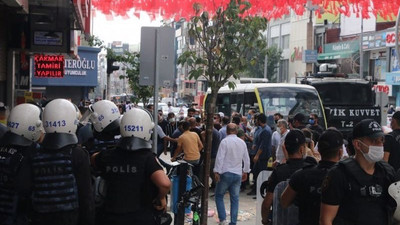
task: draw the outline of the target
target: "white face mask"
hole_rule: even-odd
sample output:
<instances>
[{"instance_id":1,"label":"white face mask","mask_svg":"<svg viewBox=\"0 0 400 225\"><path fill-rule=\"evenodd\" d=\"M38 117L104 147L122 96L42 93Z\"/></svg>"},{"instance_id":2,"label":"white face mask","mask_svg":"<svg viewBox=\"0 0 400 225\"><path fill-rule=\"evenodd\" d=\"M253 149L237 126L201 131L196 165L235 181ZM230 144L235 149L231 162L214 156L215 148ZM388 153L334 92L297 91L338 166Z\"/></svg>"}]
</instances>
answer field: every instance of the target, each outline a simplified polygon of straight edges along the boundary
<instances>
[{"instance_id":1,"label":"white face mask","mask_svg":"<svg viewBox=\"0 0 400 225\"><path fill-rule=\"evenodd\" d=\"M384 153L384 147L382 146L369 146L364 143L360 141L363 145L368 146L369 151L366 153L362 152L363 155L366 160L372 163L378 162L379 161L383 159Z\"/></svg>"},{"instance_id":2,"label":"white face mask","mask_svg":"<svg viewBox=\"0 0 400 225\"><path fill-rule=\"evenodd\" d=\"M277 127L276 130L278 134L281 134L281 130L280 127Z\"/></svg>"}]
</instances>

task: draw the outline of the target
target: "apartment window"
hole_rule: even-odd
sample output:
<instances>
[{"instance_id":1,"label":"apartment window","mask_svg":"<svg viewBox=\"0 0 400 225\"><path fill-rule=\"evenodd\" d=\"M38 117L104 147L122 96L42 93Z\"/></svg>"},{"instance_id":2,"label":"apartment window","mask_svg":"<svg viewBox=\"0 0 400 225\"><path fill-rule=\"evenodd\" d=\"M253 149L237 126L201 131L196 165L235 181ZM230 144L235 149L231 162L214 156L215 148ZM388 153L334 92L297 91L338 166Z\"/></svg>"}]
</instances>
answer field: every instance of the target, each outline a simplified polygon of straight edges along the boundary
<instances>
[{"instance_id":1,"label":"apartment window","mask_svg":"<svg viewBox=\"0 0 400 225\"><path fill-rule=\"evenodd\" d=\"M289 49L289 47L290 35L283 35L282 38L282 49Z\"/></svg>"},{"instance_id":2,"label":"apartment window","mask_svg":"<svg viewBox=\"0 0 400 225\"><path fill-rule=\"evenodd\" d=\"M271 39L271 41L272 45L270 46L278 46L279 48L279 37L275 37Z\"/></svg>"},{"instance_id":3,"label":"apartment window","mask_svg":"<svg viewBox=\"0 0 400 225\"><path fill-rule=\"evenodd\" d=\"M283 60L280 61L280 66L278 81L281 82L289 82L289 60L287 59Z\"/></svg>"}]
</instances>

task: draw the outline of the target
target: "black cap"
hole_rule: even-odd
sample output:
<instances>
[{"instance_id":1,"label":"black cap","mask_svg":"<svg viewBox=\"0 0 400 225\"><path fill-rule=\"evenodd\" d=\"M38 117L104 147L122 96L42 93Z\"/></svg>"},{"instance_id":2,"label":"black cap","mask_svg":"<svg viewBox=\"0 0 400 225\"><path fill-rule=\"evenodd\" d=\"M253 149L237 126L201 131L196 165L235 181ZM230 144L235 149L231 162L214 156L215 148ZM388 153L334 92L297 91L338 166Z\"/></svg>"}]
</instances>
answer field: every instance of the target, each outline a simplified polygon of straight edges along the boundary
<instances>
[{"instance_id":1,"label":"black cap","mask_svg":"<svg viewBox=\"0 0 400 225\"><path fill-rule=\"evenodd\" d=\"M302 123L306 123L306 119L305 115L301 113L297 113L293 118L293 120L294 120L298 121Z\"/></svg>"},{"instance_id":2,"label":"black cap","mask_svg":"<svg viewBox=\"0 0 400 225\"><path fill-rule=\"evenodd\" d=\"M395 120L400 121L400 111L396 111L392 116L392 119L397 119Z\"/></svg>"},{"instance_id":3,"label":"black cap","mask_svg":"<svg viewBox=\"0 0 400 225\"><path fill-rule=\"evenodd\" d=\"M372 119L365 119L356 124L353 130L353 139L361 138L363 137L376 138L384 136L384 134L380 125L379 124L379 123Z\"/></svg>"},{"instance_id":4,"label":"black cap","mask_svg":"<svg viewBox=\"0 0 400 225\"><path fill-rule=\"evenodd\" d=\"M318 141L318 149L323 151L339 147L343 145L343 136L341 132L337 130L332 129L328 129L322 133Z\"/></svg>"},{"instance_id":5,"label":"black cap","mask_svg":"<svg viewBox=\"0 0 400 225\"><path fill-rule=\"evenodd\" d=\"M287 150L289 153L295 151L295 149L302 144L303 144L307 141L306 140L305 136L301 130L297 129L293 129L286 135L285 140L285 146Z\"/></svg>"}]
</instances>

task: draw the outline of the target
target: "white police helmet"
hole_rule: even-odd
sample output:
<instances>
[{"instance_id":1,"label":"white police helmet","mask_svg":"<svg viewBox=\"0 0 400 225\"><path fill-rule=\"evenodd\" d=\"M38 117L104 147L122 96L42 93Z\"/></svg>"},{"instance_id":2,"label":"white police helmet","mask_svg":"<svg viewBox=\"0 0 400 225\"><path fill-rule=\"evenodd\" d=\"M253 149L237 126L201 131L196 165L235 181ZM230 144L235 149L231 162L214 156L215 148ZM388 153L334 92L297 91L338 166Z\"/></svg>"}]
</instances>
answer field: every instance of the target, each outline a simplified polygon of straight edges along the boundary
<instances>
[{"instance_id":1,"label":"white police helmet","mask_svg":"<svg viewBox=\"0 0 400 225\"><path fill-rule=\"evenodd\" d=\"M76 106L68 100L64 99L54 99L47 104L44 110L43 115L43 124L46 134L54 133L61 134L75 134L79 120L80 113Z\"/></svg>"},{"instance_id":2,"label":"white police helmet","mask_svg":"<svg viewBox=\"0 0 400 225\"><path fill-rule=\"evenodd\" d=\"M13 133L23 137L31 141L36 142L40 137L43 132L43 128L41 119L42 113L42 109L35 105L27 103L23 103L14 107L11 111L10 116L9 114L7 125L10 131Z\"/></svg>"},{"instance_id":3,"label":"white police helmet","mask_svg":"<svg viewBox=\"0 0 400 225\"><path fill-rule=\"evenodd\" d=\"M133 108L133 109L125 113L122 119L121 118L120 131L122 137L134 137L147 141L149 141L151 137L152 131L154 124L153 119L151 115L148 111L141 109L137 108Z\"/></svg>"},{"instance_id":4,"label":"white police helmet","mask_svg":"<svg viewBox=\"0 0 400 225\"><path fill-rule=\"evenodd\" d=\"M120 125L119 124L120 114L118 107L112 102L108 100L101 100L89 106L89 111L90 109L91 113L90 119L94 127L94 128L97 132L101 132L114 122L117 121L115 125L116 126Z\"/></svg>"}]
</instances>

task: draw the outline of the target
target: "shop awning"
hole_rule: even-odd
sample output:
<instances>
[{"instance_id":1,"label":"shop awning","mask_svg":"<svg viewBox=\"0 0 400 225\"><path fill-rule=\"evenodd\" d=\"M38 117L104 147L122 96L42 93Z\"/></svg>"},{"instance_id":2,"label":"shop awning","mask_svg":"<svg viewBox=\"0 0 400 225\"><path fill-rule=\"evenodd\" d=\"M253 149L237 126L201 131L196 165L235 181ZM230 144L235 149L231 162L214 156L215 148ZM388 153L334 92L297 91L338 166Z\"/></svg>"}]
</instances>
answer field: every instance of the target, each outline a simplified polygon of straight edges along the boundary
<instances>
[{"instance_id":1,"label":"shop awning","mask_svg":"<svg viewBox=\"0 0 400 225\"><path fill-rule=\"evenodd\" d=\"M348 58L352 57L353 54L357 53L357 51L344 51L342 52L324 53L318 54L318 60L332 60L339 59Z\"/></svg>"}]
</instances>

